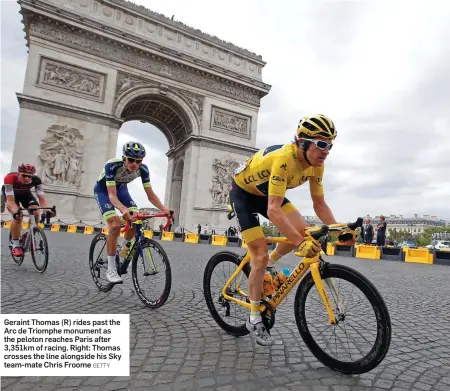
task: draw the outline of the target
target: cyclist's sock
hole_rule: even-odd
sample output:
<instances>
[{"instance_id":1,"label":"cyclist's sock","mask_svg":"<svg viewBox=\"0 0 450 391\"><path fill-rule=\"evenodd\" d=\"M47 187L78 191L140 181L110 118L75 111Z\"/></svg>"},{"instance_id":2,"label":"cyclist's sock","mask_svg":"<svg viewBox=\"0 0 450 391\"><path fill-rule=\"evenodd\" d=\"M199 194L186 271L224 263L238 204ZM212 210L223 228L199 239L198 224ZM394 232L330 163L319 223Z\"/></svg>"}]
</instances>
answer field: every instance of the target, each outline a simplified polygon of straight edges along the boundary
<instances>
[{"instance_id":1,"label":"cyclist's sock","mask_svg":"<svg viewBox=\"0 0 450 391\"><path fill-rule=\"evenodd\" d=\"M15 247L20 247L20 239L12 239L12 245L15 249Z\"/></svg>"},{"instance_id":2,"label":"cyclist's sock","mask_svg":"<svg viewBox=\"0 0 450 391\"><path fill-rule=\"evenodd\" d=\"M274 249L269 255L269 264L274 264L284 255L281 255Z\"/></svg>"},{"instance_id":3,"label":"cyclist's sock","mask_svg":"<svg viewBox=\"0 0 450 391\"><path fill-rule=\"evenodd\" d=\"M250 321L253 325L262 321L260 310L260 302L258 301L254 301L250 300L251 308L250 317Z\"/></svg>"},{"instance_id":4,"label":"cyclist's sock","mask_svg":"<svg viewBox=\"0 0 450 391\"><path fill-rule=\"evenodd\" d=\"M115 255L111 256L108 255L108 270L115 270L116 266L115 259L116 261L116 257Z\"/></svg>"}]
</instances>

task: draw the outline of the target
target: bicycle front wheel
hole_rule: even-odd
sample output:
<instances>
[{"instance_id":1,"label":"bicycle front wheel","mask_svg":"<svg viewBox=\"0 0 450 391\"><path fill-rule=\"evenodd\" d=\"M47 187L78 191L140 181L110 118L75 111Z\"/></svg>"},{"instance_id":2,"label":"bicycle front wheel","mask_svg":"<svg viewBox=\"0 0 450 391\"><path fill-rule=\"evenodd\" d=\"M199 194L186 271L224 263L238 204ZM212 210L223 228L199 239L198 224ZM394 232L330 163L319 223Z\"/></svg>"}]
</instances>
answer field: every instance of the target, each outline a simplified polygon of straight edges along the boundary
<instances>
[{"instance_id":1,"label":"bicycle front wheel","mask_svg":"<svg viewBox=\"0 0 450 391\"><path fill-rule=\"evenodd\" d=\"M29 239L35 242L30 242L31 254L32 258L35 268L39 273L43 273L47 269L48 263L49 253L47 239L45 234L43 230L38 226L34 226L32 231L33 233L32 238Z\"/></svg>"},{"instance_id":2,"label":"bicycle front wheel","mask_svg":"<svg viewBox=\"0 0 450 391\"><path fill-rule=\"evenodd\" d=\"M359 374L367 372L379 365L386 355L390 346L391 334L391 323L389 313L383 298L371 282L357 271L342 265L328 264L321 273L325 289L338 323L332 326L328 321L328 314L310 273L301 281L295 297L295 316L298 329L305 343L317 359L331 369L346 374Z\"/></svg>"},{"instance_id":3,"label":"bicycle front wheel","mask_svg":"<svg viewBox=\"0 0 450 391\"><path fill-rule=\"evenodd\" d=\"M133 284L137 294L141 301L149 308L158 308L165 304L170 294L172 278L170 263L167 254L161 245L152 239L144 238L141 242L142 256L141 256L138 243L135 244L135 248L131 250L134 254L132 262L132 274Z\"/></svg>"}]
</instances>

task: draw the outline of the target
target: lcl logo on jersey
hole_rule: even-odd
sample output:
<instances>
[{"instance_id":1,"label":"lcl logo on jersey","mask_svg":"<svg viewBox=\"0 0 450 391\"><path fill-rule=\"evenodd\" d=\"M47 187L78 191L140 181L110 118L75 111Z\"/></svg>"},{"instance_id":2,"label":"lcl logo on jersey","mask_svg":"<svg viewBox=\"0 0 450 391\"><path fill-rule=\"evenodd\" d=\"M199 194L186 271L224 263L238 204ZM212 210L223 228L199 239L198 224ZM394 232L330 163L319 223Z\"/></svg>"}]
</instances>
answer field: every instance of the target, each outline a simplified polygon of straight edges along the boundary
<instances>
[{"instance_id":1,"label":"lcl logo on jersey","mask_svg":"<svg viewBox=\"0 0 450 391\"><path fill-rule=\"evenodd\" d=\"M301 184L307 181L312 177L310 176L302 176L299 180L299 184Z\"/></svg>"},{"instance_id":2,"label":"lcl logo on jersey","mask_svg":"<svg viewBox=\"0 0 450 391\"><path fill-rule=\"evenodd\" d=\"M322 186L322 177L318 177L316 180L317 185Z\"/></svg>"},{"instance_id":3,"label":"lcl logo on jersey","mask_svg":"<svg viewBox=\"0 0 450 391\"><path fill-rule=\"evenodd\" d=\"M258 182L256 181L261 180L269 177L270 175L270 171L266 169L265 169L255 175L251 175L248 177L243 179L246 184L249 184L253 182Z\"/></svg>"}]
</instances>

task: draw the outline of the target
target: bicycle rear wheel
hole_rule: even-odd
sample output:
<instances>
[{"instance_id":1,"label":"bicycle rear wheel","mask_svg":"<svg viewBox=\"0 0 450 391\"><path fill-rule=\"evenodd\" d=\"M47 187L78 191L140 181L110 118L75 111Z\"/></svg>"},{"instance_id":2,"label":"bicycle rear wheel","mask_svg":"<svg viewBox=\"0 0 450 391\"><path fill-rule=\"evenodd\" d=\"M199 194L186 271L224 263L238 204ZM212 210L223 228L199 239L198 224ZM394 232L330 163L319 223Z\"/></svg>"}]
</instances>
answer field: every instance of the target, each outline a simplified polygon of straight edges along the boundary
<instances>
[{"instance_id":1,"label":"bicycle rear wheel","mask_svg":"<svg viewBox=\"0 0 450 391\"><path fill-rule=\"evenodd\" d=\"M140 299L147 307L155 309L164 305L168 298L171 290L172 277L170 263L167 254L161 245L152 239L143 238L140 243L142 253L142 257L139 250L139 243L135 243L134 247L131 251L133 252L132 269L132 274L133 284L137 294Z\"/></svg>"},{"instance_id":2,"label":"bicycle rear wheel","mask_svg":"<svg viewBox=\"0 0 450 391\"><path fill-rule=\"evenodd\" d=\"M33 233L32 238L28 239L31 241L35 241L30 243L31 254L33 262L35 268L39 273L43 273L47 268L49 255L48 244L46 236L43 230L39 226L34 226L32 232Z\"/></svg>"},{"instance_id":3,"label":"bicycle rear wheel","mask_svg":"<svg viewBox=\"0 0 450 391\"><path fill-rule=\"evenodd\" d=\"M391 323L389 313L383 298L371 282L357 271L343 265L329 264L324 267L321 273L325 289L338 322L335 326L328 323L328 314L316 288L311 273L307 274L301 282L298 288L295 299L295 316L298 329L305 343L317 359L325 365L332 369L345 374L359 374L367 372L379 365L386 355L389 349L391 337ZM312 302L314 310L312 314L306 307ZM357 309L364 302L368 305L368 309ZM333 343L335 348L328 349Z\"/></svg>"},{"instance_id":4,"label":"bicycle rear wheel","mask_svg":"<svg viewBox=\"0 0 450 391\"><path fill-rule=\"evenodd\" d=\"M223 288L228 280L236 270L241 262L241 258L235 253L227 251L223 251L217 253L211 257L206 266L203 281L203 287L205 300L209 310L213 318L222 329L233 336L244 336L250 333L246 327L246 321L249 314L249 310L231 301L224 299L222 292ZM240 273L232 282L227 293L228 295L244 301L249 302L248 291L248 279L250 272L250 265L246 264ZM247 297L241 295L246 291Z\"/></svg>"},{"instance_id":5,"label":"bicycle rear wheel","mask_svg":"<svg viewBox=\"0 0 450 391\"><path fill-rule=\"evenodd\" d=\"M98 233L93 239L90 246L89 255L89 264L92 277L98 289L103 292L109 292L113 287L115 285L110 283L106 276L106 273L108 269L108 263L106 243L107 237L104 233Z\"/></svg>"}]
</instances>

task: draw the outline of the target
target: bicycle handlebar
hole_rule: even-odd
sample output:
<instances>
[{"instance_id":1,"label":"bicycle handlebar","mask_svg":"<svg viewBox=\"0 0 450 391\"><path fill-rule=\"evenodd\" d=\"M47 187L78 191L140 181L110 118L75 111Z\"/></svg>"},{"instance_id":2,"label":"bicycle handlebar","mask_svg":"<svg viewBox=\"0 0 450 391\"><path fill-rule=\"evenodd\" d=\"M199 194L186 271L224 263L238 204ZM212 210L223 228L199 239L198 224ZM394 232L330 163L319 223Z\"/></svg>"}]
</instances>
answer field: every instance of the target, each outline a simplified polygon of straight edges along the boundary
<instances>
[{"instance_id":1,"label":"bicycle handlebar","mask_svg":"<svg viewBox=\"0 0 450 391\"><path fill-rule=\"evenodd\" d=\"M172 209L170 212L170 216L167 216L167 215L163 213L153 214L139 213L133 214L133 212L129 212L132 216L132 218L131 222L136 222L134 221L140 220L157 217L165 217L168 219L164 227L163 225L163 230L167 229L167 227L173 223L173 216L174 212ZM127 220L125 225L120 231L121 233L125 232L130 228L131 224L129 220Z\"/></svg>"},{"instance_id":2,"label":"bicycle handlebar","mask_svg":"<svg viewBox=\"0 0 450 391\"><path fill-rule=\"evenodd\" d=\"M54 204L52 207L48 207L30 208L22 208L20 207L17 212L13 214L13 219L16 219L17 216L21 215L21 211L27 210L30 215L31 215L37 210L51 210L56 216L56 207Z\"/></svg>"}]
</instances>

